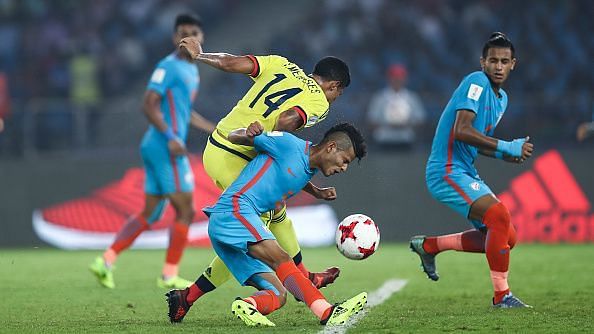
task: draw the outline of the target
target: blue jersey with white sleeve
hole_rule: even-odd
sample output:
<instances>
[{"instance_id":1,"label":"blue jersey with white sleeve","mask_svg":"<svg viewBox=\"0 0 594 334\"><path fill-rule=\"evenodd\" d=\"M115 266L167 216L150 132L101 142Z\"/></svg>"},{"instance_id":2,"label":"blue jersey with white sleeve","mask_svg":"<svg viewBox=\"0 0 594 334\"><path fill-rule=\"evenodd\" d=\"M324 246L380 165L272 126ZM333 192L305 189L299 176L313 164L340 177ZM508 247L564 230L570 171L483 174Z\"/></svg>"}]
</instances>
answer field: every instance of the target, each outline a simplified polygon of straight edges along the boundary
<instances>
[{"instance_id":1,"label":"blue jersey with white sleeve","mask_svg":"<svg viewBox=\"0 0 594 334\"><path fill-rule=\"evenodd\" d=\"M151 90L157 93L162 97L160 107L163 114L163 118L166 123L182 141L186 140L191 113L191 107L197 93L199 85L199 75L197 66L192 63L177 56L175 52L160 61L153 73L147 86L147 90ZM143 139L142 145L167 145L167 138L157 129L151 124Z\"/></svg>"},{"instance_id":2,"label":"blue jersey with white sleeve","mask_svg":"<svg viewBox=\"0 0 594 334\"><path fill-rule=\"evenodd\" d=\"M213 207L206 208L204 212L223 212L256 213L260 214L272 210L283 201L300 192L318 170L311 169L309 163L310 143L286 132L273 131L260 134L254 138L254 148L259 153L251 162L246 165L238 177L225 191Z\"/></svg>"},{"instance_id":3,"label":"blue jersey with white sleeve","mask_svg":"<svg viewBox=\"0 0 594 334\"><path fill-rule=\"evenodd\" d=\"M503 115L507 107L508 101L507 95L503 89L499 89L499 95L493 90L486 74L480 70L470 74L464 78L451 97L442 114L437 127L426 169L427 178L434 176L441 176L449 174L453 171L460 171L469 173L474 176L478 174L473 164L478 152L476 147L454 139L454 125L458 110L470 110L476 114L472 126L478 131L488 136L493 136L493 132Z\"/></svg>"}]
</instances>

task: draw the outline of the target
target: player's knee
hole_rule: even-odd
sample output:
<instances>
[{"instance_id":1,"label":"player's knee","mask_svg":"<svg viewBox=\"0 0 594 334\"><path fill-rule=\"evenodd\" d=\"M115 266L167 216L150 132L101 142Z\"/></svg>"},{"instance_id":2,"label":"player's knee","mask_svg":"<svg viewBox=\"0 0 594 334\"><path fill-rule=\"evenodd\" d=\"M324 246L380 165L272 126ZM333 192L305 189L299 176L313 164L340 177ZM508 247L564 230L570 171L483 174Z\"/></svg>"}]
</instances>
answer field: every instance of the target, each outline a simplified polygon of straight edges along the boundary
<instances>
[{"instance_id":1,"label":"player's knee","mask_svg":"<svg viewBox=\"0 0 594 334\"><path fill-rule=\"evenodd\" d=\"M485 214L485 218L484 221L485 225L489 228L500 228L508 230L511 225L511 216L509 211L503 203L500 202L493 205L489 208Z\"/></svg>"},{"instance_id":2,"label":"player's knee","mask_svg":"<svg viewBox=\"0 0 594 334\"><path fill-rule=\"evenodd\" d=\"M282 263L291 262L294 260L288 255L288 253L281 249L279 251L274 254L274 260L273 258L274 264L274 268L276 268L282 264Z\"/></svg>"}]
</instances>

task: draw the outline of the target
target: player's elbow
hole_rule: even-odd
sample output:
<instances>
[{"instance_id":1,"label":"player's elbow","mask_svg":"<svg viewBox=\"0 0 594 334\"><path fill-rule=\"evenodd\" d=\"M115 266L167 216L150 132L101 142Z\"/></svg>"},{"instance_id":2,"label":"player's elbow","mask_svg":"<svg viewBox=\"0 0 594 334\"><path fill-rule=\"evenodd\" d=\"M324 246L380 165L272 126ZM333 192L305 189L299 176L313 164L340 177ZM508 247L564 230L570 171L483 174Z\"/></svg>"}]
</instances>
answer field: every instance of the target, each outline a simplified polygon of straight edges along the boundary
<instances>
[{"instance_id":1,"label":"player's elbow","mask_svg":"<svg viewBox=\"0 0 594 334\"><path fill-rule=\"evenodd\" d=\"M453 131L454 140L466 142L468 139L471 134L470 127L466 125L462 124L456 124Z\"/></svg>"}]
</instances>

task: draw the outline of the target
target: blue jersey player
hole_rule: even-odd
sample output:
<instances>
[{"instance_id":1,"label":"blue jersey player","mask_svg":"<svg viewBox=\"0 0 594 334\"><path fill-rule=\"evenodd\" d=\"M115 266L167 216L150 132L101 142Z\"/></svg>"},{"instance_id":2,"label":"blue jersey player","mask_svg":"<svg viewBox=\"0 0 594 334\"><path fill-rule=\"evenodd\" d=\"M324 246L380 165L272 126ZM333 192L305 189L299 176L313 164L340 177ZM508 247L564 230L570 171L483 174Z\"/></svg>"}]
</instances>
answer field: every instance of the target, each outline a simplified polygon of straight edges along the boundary
<instances>
[{"instance_id":1,"label":"blue jersey player","mask_svg":"<svg viewBox=\"0 0 594 334\"><path fill-rule=\"evenodd\" d=\"M480 62L482 70L470 74L463 79L443 111L435 135L430 156L426 168L426 181L429 191L434 198L448 206L469 220L474 229L459 233L434 237L416 236L411 239L410 248L420 256L422 267L429 278L435 281L439 278L435 265L435 257L440 251L451 250L485 253L488 261L494 292L493 305L500 308L521 307L527 306L510 292L507 278L508 274L510 251L516 241L515 230L510 221L510 215L507 208L498 200L489 187L483 182L473 164L478 152L490 157L520 164L532 155L533 145L528 142L528 137L514 140L509 142L494 138L493 132L505 112L508 101L507 95L501 87L516 64L512 42L503 34L498 32L492 34L484 46Z\"/></svg>"},{"instance_id":2,"label":"blue jersey player","mask_svg":"<svg viewBox=\"0 0 594 334\"><path fill-rule=\"evenodd\" d=\"M117 234L115 240L102 256L97 258L90 268L103 286L114 289L112 266L120 252L128 248L140 234L161 217L169 201L176 211L176 219L170 230L169 244L162 276L158 278L157 283L161 288L187 287L192 282L179 278L178 273L178 265L186 244L188 229L195 213L192 196L194 187L194 178L186 153L185 143L189 123L210 133L215 126L191 110L191 106L198 90L199 82L198 70L188 54L178 50L160 61L152 75L145 94L143 110L150 123L149 130L145 133L140 147L145 173L145 205L142 212L129 218ZM179 15L176 19L173 40L175 47L183 37L193 36L203 39L200 19L190 15Z\"/></svg>"},{"instance_id":3,"label":"blue jersey player","mask_svg":"<svg viewBox=\"0 0 594 334\"><path fill-rule=\"evenodd\" d=\"M246 129L239 129L229 133L228 140L235 144L252 146L259 154L246 165L238 177L225 191L214 206L204 209L209 216L209 236L217 254L241 284L255 287L259 290L252 296L232 302L232 312L249 326L275 326L265 316L285 304L287 291L306 304L323 324L340 324L360 310L366 302L367 294L362 293L340 304L331 305L309 279L304 276L287 253L281 248L273 235L260 218L262 214L273 209L304 188L318 170L327 176L346 171L349 164L356 158L361 159L367 152L361 135L353 126L344 123L335 126L328 131L320 143L312 146L309 142L304 141L287 132L263 132L264 128L259 122L254 122ZM200 293L198 286L194 284L184 290L173 290L168 293L169 312L170 322L180 322Z\"/></svg>"}]
</instances>

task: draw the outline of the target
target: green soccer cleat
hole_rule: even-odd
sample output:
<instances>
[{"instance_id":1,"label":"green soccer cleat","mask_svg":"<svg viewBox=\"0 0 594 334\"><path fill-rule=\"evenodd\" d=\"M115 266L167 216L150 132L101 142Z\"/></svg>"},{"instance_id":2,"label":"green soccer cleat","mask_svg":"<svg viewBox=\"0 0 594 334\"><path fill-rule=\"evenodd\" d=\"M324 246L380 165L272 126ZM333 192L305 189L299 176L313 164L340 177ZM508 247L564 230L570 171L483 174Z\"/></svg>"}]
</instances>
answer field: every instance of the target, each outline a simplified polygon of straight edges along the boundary
<instances>
[{"instance_id":1,"label":"green soccer cleat","mask_svg":"<svg viewBox=\"0 0 594 334\"><path fill-rule=\"evenodd\" d=\"M251 327L260 326L264 326L273 327L276 325L263 315L251 304L241 299L242 298L237 298L232 304L231 310L234 315L239 319L243 321L246 325Z\"/></svg>"},{"instance_id":2,"label":"green soccer cleat","mask_svg":"<svg viewBox=\"0 0 594 334\"><path fill-rule=\"evenodd\" d=\"M178 276L175 276L165 280L161 277L157 277L157 286L161 288L170 289L184 289L194 283Z\"/></svg>"},{"instance_id":3,"label":"green soccer cleat","mask_svg":"<svg viewBox=\"0 0 594 334\"><path fill-rule=\"evenodd\" d=\"M323 325L337 325L344 324L349 318L358 313L363 309L367 302L367 292L363 292L349 299L344 302L334 305L331 313L329 317L319 322Z\"/></svg>"},{"instance_id":4,"label":"green soccer cleat","mask_svg":"<svg viewBox=\"0 0 594 334\"><path fill-rule=\"evenodd\" d=\"M435 259L435 255L427 253L424 249L423 246L426 236L415 236L411 238L409 246L412 252L416 253L420 257L421 263L421 267L429 279L435 281L439 280L439 276L436 269Z\"/></svg>"},{"instance_id":5,"label":"green soccer cleat","mask_svg":"<svg viewBox=\"0 0 594 334\"><path fill-rule=\"evenodd\" d=\"M89 267L90 271L95 275L101 285L107 288L113 289L115 286L113 275L113 268L108 268L105 263L104 259L101 257L97 257L93 263Z\"/></svg>"}]
</instances>

